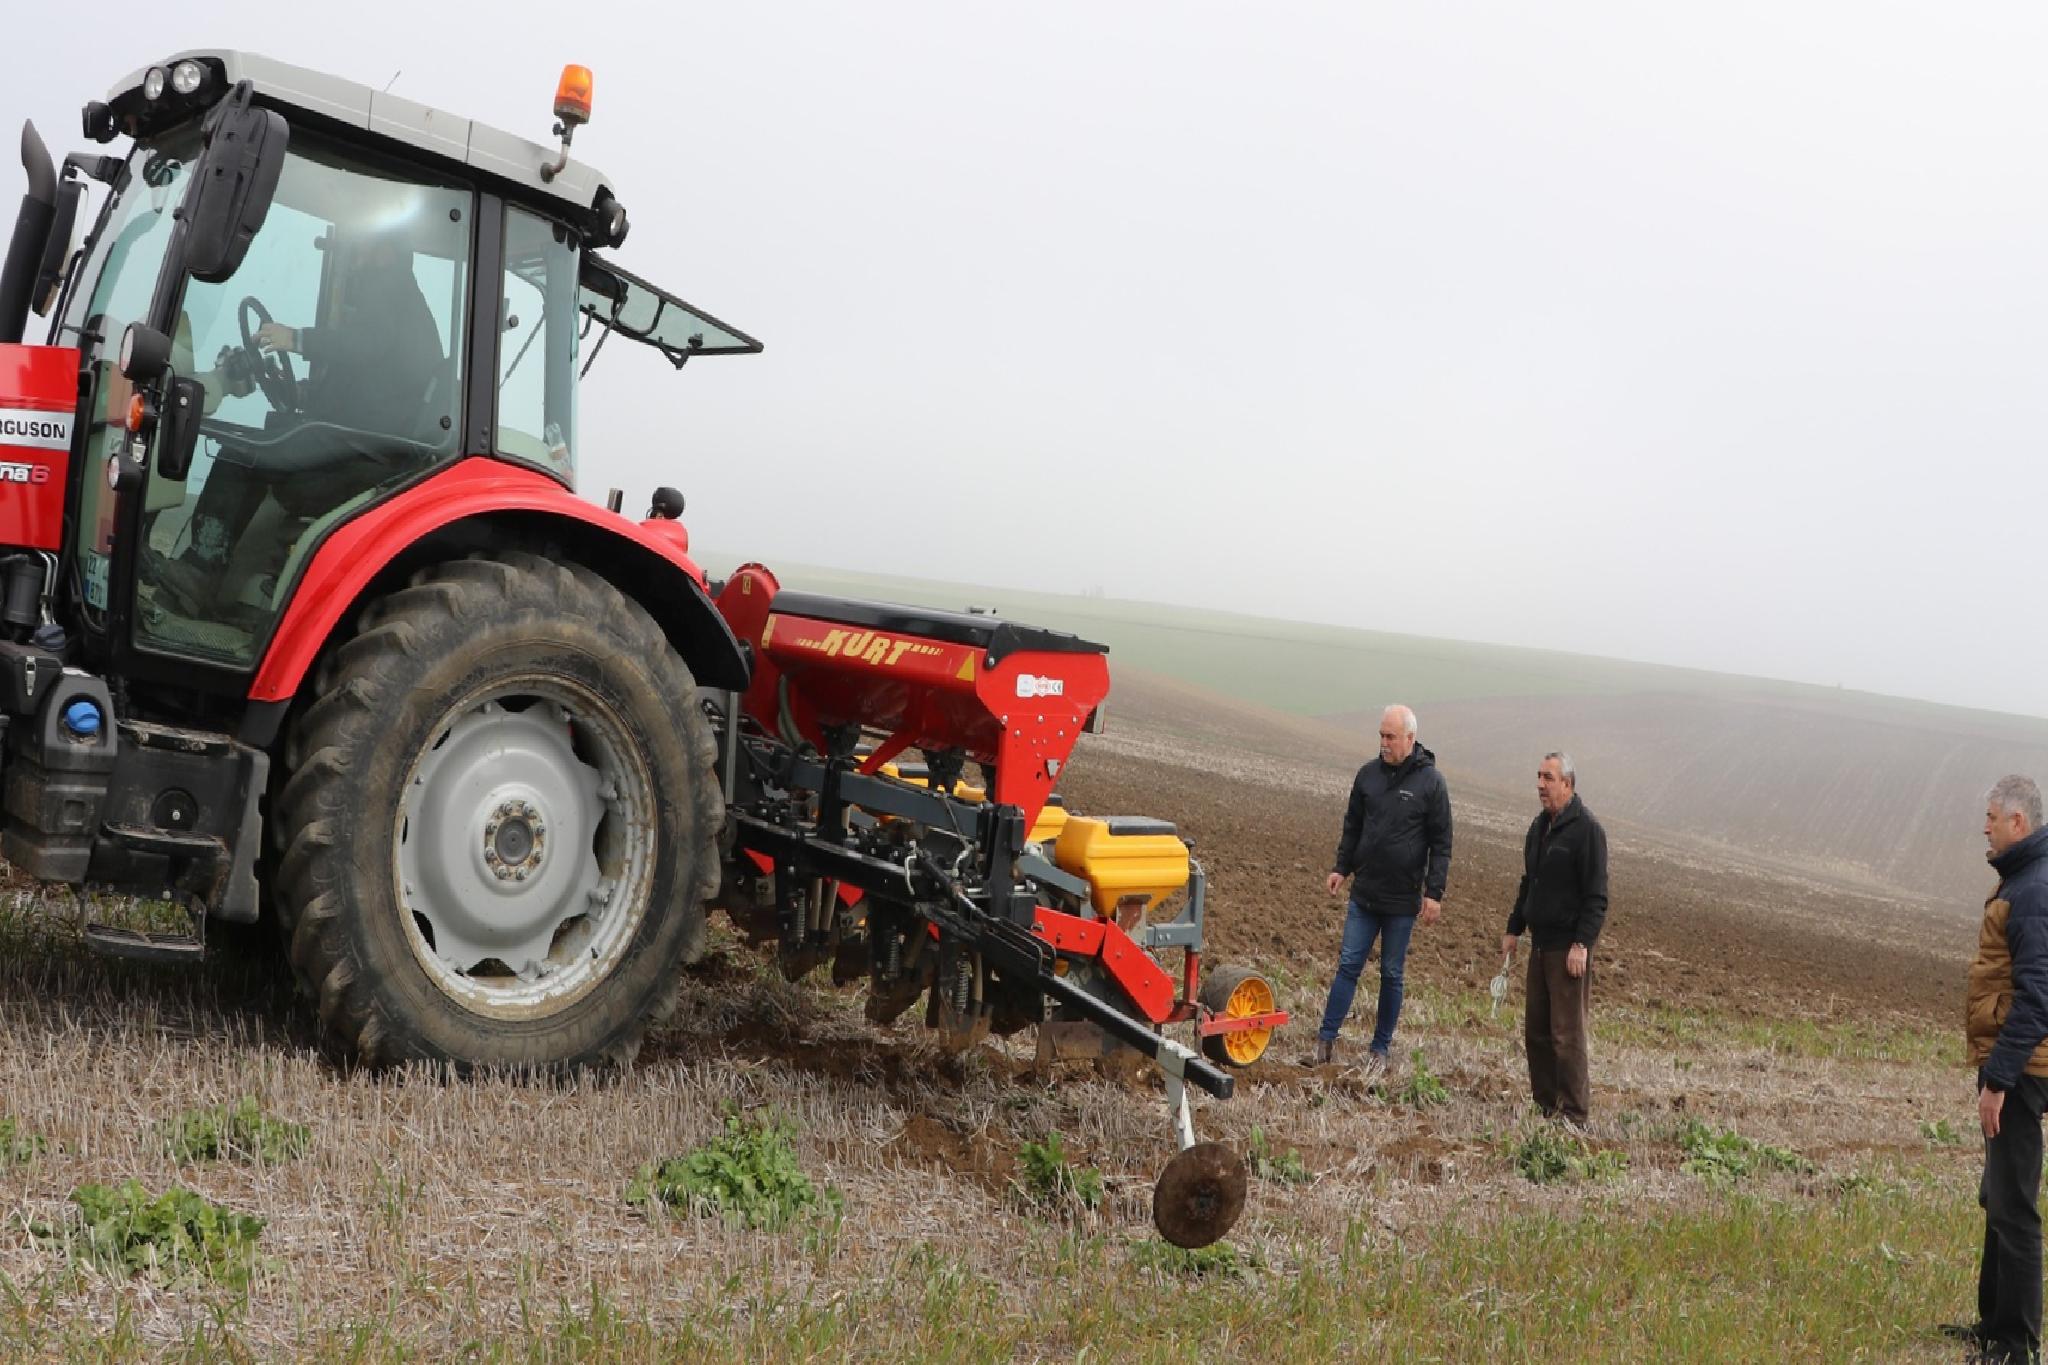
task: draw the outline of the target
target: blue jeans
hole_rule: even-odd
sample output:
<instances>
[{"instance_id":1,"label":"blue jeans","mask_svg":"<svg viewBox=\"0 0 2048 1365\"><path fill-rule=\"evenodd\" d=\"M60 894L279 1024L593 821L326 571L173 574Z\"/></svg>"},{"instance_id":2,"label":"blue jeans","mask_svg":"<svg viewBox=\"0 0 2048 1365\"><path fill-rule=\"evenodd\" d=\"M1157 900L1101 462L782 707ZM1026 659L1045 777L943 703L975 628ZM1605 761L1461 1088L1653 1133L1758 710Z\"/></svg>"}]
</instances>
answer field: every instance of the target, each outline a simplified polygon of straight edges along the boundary
<instances>
[{"instance_id":1,"label":"blue jeans","mask_svg":"<svg viewBox=\"0 0 2048 1365\"><path fill-rule=\"evenodd\" d=\"M1376 1024L1370 1050L1383 1056L1388 1053L1403 1001L1405 960L1416 921L1415 912L1398 915L1370 912L1353 900L1348 904L1338 969L1331 986L1318 1038L1334 1042L1352 1006L1358 980L1376 938L1381 942L1380 975Z\"/></svg>"}]
</instances>

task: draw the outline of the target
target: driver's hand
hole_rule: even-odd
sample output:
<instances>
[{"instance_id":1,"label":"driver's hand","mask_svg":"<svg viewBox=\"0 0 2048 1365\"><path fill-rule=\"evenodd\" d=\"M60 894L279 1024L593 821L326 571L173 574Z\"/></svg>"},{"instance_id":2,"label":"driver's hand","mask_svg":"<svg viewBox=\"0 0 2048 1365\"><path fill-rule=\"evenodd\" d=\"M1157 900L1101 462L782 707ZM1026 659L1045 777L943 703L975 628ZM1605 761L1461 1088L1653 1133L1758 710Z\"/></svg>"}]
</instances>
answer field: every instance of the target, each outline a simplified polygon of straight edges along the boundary
<instances>
[{"instance_id":1,"label":"driver's hand","mask_svg":"<svg viewBox=\"0 0 2048 1365\"><path fill-rule=\"evenodd\" d=\"M287 352L296 350L297 334L295 329L279 323L270 322L259 325L255 338L259 347L269 352Z\"/></svg>"},{"instance_id":2,"label":"driver's hand","mask_svg":"<svg viewBox=\"0 0 2048 1365\"><path fill-rule=\"evenodd\" d=\"M247 362L238 366L235 362L240 353L237 347L224 346L216 358L216 367L212 375L227 396L238 397L249 396L255 389L254 375L249 371Z\"/></svg>"}]
</instances>

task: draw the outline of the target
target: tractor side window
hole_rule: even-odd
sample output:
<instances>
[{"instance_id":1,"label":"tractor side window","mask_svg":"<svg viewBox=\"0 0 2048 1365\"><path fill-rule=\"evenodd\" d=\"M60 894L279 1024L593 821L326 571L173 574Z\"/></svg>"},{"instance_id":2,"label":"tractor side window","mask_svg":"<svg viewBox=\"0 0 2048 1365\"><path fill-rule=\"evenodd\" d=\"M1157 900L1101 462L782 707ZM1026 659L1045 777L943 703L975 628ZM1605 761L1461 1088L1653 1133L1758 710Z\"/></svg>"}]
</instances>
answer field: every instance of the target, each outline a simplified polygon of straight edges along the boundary
<instances>
[{"instance_id":1,"label":"tractor side window","mask_svg":"<svg viewBox=\"0 0 2048 1365\"><path fill-rule=\"evenodd\" d=\"M578 252L573 234L559 225L517 207L507 207L505 223L505 268L501 291L504 304L498 348L499 388L496 430L498 453L540 466L573 484L578 342Z\"/></svg>"},{"instance_id":2,"label":"tractor side window","mask_svg":"<svg viewBox=\"0 0 2048 1365\"><path fill-rule=\"evenodd\" d=\"M146 490L135 633L137 647L241 668L255 665L307 559L331 530L386 493L460 456L462 369L474 196L469 188L394 164L368 161L296 130L266 221L234 275L223 283L188 282L175 328L174 359L205 388L205 418L191 470L178 482L152 471Z\"/></svg>"}]
</instances>

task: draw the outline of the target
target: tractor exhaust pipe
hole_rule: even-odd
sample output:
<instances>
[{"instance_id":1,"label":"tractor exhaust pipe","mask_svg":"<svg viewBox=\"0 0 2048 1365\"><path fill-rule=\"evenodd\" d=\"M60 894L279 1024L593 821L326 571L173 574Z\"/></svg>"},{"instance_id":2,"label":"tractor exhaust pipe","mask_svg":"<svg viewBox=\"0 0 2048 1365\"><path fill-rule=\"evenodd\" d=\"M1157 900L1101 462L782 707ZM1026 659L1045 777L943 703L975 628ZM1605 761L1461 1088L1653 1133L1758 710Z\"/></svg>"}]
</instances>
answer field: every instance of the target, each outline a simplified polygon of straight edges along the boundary
<instances>
[{"instance_id":1,"label":"tractor exhaust pipe","mask_svg":"<svg viewBox=\"0 0 2048 1365\"><path fill-rule=\"evenodd\" d=\"M0 267L0 344L17 344L22 341L37 274L40 270L56 211L56 174L49 152L30 120L24 122L21 138L21 160L29 184L20 205L4 265Z\"/></svg>"}]
</instances>

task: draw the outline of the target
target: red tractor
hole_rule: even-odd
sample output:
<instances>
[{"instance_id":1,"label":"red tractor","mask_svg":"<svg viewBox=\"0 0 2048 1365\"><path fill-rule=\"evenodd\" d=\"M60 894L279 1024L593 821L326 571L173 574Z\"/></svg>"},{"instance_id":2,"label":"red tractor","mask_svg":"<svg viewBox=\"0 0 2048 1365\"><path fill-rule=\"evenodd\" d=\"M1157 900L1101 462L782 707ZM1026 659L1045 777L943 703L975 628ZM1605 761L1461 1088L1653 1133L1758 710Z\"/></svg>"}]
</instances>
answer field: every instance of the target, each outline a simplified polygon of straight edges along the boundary
<instances>
[{"instance_id":1,"label":"red tractor","mask_svg":"<svg viewBox=\"0 0 2048 1365\"><path fill-rule=\"evenodd\" d=\"M760 351L754 340L613 263L629 222L610 179L567 154L590 109L590 73L570 67L557 94L554 149L351 82L248 54L197 50L133 73L83 110L84 137L126 153L73 152L55 167L32 126L22 132L26 193L0 280L0 854L26 875L174 899L191 910L189 935L88 928L97 949L153 959L201 956L209 927L274 921L327 1029L362 1060L550 1070L626 1060L668 1008L715 899L756 936L779 940L784 970L868 978L878 1020L927 997L929 1021L961 1040L1066 1018L1138 1048L1165 1068L1183 1147L1193 1147L1182 1079L1227 1096L1231 1078L1161 1030L1187 1020L1212 1058L1249 1062L1284 1018L1256 975L1220 972L1200 983L1202 879L1170 825L1075 821L1076 838L1045 833L1060 768L1109 687L1102 647L987 617L786 594L758 567L715 585L689 556L680 495L662 488L640 522L576 496L578 379L614 335L670 361ZM1175 1162L1160 1223L1180 1240L1210 1240L1235 1217L1243 1171L1210 1144ZM92 184L104 187L82 243L71 244ZM22 345L30 310L49 318L46 345ZM1152 954L1185 951L1178 983Z\"/></svg>"}]
</instances>

